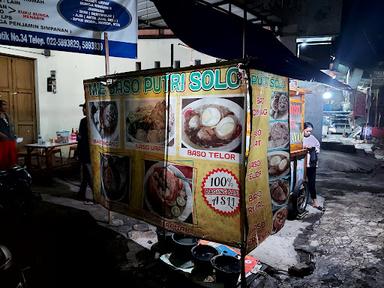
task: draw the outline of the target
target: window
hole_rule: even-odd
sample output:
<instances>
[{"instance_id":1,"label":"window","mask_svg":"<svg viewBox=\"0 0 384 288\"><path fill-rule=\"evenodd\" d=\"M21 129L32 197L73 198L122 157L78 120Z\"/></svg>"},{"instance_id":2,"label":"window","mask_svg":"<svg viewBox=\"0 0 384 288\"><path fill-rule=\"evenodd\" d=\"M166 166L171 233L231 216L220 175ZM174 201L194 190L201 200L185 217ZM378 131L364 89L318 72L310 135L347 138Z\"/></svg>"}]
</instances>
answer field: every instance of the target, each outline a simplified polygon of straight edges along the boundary
<instances>
[{"instance_id":1,"label":"window","mask_svg":"<svg viewBox=\"0 0 384 288\"><path fill-rule=\"evenodd\" d=\"M180 68L180 60L176 60L175 62L174 60L174 68Z\"/></svg>"},{"instance_id":2,"label":"window","mask_svg":"<svg viewBox=\"0 0 384 288\"><path fill-rule=\"evenodd\" d=\"M160 61L155 61L154 64L154 68L160 68L160 64L161 66Z\"/></svg>"},{"instance_id":3,"label":"window","mask_svg":"<svg viewBox=\"0 0 384 288\"><path fill-rule=\"evenodd\" d=\"M194 63L195 61L195 66L201 65L201 60L199 59L195 59Z\"/></svg>"},{"instance_id":4,"label":"window","mask_svg":"<svg viewBox=\"0 0 384 288\"><path fill-rule=\"evenodd\" d=\"M141 69L141 62L136 62L136 71L140 71Z\"/></svg>"}]
</instances>

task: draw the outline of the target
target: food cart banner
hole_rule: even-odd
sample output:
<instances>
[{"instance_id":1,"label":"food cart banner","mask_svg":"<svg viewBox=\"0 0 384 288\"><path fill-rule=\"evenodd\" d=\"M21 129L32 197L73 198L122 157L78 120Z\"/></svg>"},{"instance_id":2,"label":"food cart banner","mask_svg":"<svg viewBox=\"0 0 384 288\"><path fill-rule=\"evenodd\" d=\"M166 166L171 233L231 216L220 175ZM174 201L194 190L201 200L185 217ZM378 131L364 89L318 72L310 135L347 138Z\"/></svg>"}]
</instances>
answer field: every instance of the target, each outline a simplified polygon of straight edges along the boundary
<instances>
[{"instance_id":1,"label":"food cart banner","mask_svg":"<svg viewBox=\"0 0 384 288\"><path fill-rule=\"evenodd\" d=\"M288 79L283 77L256 70L250 70L250 83L252 94L251 109L252 121L251 136L246 176L246 192L245 190L248 229L247 242L247 252L251 251L272 233L279 231L283 226L288 214L287 205L289 193L290 179L289 130L288 119L289 106L288 89Z\"/></svg>"},{"instance_id":2,"label":"food cart banner","mask_svg":"<svg viewBox=\"0 0 384 288\"><path fill-rule=\"evenodd\" d=\"M171 73L145 71L121 74L116 76L108 87L98 80L88 80L84 82L89 121L95 199L108 208L165 228L173 232L194 235L198 237L239 247L241 239L240 214L241 196L241 170L243 160L242 141L245 125L244 105L248 89L238 78L238 69L236 65L225 65L176 71Z\"/></svg>"},{"instance_id":3,"label":"food cart banner","mask_svg":"<svg viewBox=\"0 0 384 288\"><path fill-rule=\"evenodd\" d=\"M101 55L105 55L104 32L108 32L109 44L109 55L118 57L131 58L137 58L137 5L136 0L117 0L113 1L97 0L70 0L52 1L40 0L28 1L24 0L14 1L0 1L0 25L1 29L0 38L1 44L82 53Z\"/></svg>"},{"instance_id":4,"label":"food cart banner","mask_svg":"<svg viewBox=\"0 0 384 288\"><path fill-rule=\"evenodd\" d=\"M304 102L303 104L304 95L302 94L295 95L290 95L290 111L289 115L290 131L290 146L292 151L302 149L303 134L302 132L303 128L304 108Z\"/></svg>"}]
</instances>

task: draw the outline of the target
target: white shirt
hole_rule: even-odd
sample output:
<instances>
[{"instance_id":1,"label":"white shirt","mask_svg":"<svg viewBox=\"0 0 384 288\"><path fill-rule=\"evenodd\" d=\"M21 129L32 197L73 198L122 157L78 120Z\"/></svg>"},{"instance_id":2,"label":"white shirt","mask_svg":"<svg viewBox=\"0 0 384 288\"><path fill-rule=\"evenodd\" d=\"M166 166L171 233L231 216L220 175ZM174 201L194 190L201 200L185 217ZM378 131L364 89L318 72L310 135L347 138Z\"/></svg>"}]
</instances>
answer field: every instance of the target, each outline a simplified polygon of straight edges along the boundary
<instances>
[{"instance_id":1,"label":"white shirt","mask_svg":"<svg viewBox=\"0 0 384 288\"><path fill-rule=\"evenodd\" d=\"M320 144L318 140L312 135L311 135L307 137L303 137L303 146L304 148L308 148L315 147L317 155L319 152L320 154ZM310 167L309 162L310 164L310 159L309 154L308 152L307 159L307 167Z\"/></svg>"}]
</instances>

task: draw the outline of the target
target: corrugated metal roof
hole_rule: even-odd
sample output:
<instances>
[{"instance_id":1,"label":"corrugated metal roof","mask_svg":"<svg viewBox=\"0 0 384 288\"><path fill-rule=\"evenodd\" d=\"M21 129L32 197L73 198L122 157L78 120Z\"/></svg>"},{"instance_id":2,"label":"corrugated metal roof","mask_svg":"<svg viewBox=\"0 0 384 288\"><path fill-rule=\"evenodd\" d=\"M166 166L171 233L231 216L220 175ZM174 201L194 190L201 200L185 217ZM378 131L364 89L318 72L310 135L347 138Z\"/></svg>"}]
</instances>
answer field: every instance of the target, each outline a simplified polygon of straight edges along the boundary
<instances>
[{"instance_id":1,"label":"corrugated metal roof","mask_svg":"<svg viewBox=\"0 0 384 288\"><path fill-rule=\"evenodd\" d=\"M138 21L139 29L148 28L167 28L167 26L157 9L152 1L148 0L137 0L137 9Z\"/></svg>"},{"instance_id":2,"label":"corrugated metal roof","mask_svg":"<svg viewBox=\"0 0 384 288\"><path fill-rule=\"evenodd\" d=\"M258 0L247 0L245 6L244 1L234 0L196 0L196 2L203 3L210 6L227 12L228 13L236 15L243 18L244 14L244 7L247 11L247 20L251 22L259 24L263 26L276 26L282 24L282 18L275 12L270 11ZM151 0L137 0L138 10L139 29L154 28L167 28L167 25L161 16L154 4Z\"/></svg>"}]
</instances>

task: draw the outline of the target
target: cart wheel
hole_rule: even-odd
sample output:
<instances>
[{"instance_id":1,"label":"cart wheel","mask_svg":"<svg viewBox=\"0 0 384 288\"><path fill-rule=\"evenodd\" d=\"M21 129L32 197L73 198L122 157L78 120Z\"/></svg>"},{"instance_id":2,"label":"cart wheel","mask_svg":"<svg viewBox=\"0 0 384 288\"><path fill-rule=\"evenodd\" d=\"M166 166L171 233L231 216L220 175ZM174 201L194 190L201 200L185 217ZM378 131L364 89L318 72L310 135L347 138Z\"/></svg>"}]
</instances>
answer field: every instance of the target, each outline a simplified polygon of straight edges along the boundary
<instances>
[{"instance_id":1,"label":"cart wheel","mask_svg":"<svg viewBox=\"0 0 384 288\"><path fill-rule=\"evenodd\" d=\"M308 202L309 196L309 192L307 188L307 184L308 183L304 182L300 185L299 191L298 189L296 204L296 208L299 214L303 213L306 209Z\"/></svg>"},{"instance_id":2,"label":"cart wheel","mask_svg":"<svg viewBox=\"0 0 384 288\"><path fill-rule=\"evenodd\" d=\"M288 212L289 210L288 219L292 220L296 219L297 215L303 213L306 209L309 197L309 192L307 188L307 182L303 182L298 185L290 196L288 206Z\"/></svg>"}]
</instances>

